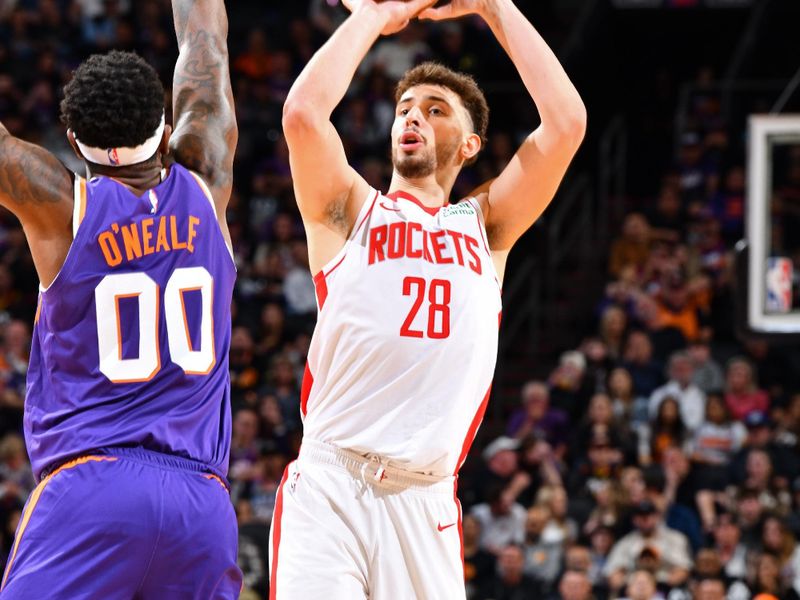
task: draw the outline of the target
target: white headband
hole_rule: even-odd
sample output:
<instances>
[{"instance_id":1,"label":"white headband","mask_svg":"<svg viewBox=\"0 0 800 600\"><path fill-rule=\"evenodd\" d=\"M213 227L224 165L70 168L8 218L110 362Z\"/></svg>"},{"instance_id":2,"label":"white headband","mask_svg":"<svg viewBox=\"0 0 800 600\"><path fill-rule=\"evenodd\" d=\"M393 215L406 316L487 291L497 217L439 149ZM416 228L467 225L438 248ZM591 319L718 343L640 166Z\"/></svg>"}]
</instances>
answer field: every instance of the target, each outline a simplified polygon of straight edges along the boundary
<instances>
[{"instance_id":1,"label":"white headband","mask_svg":"<svg viewBox=\"0 0 800 600\"><path fill-rule=\"evenodd\" d=\"M128 166L142 162L152 157L156 152L161 142L165 126L165 117L162 112L161 120L153 135L139 146L135 147L125 147L101 149L85 145L75 137L75 141L85 159L95 164L116 167Z\"/></svg>"}]
</instances>

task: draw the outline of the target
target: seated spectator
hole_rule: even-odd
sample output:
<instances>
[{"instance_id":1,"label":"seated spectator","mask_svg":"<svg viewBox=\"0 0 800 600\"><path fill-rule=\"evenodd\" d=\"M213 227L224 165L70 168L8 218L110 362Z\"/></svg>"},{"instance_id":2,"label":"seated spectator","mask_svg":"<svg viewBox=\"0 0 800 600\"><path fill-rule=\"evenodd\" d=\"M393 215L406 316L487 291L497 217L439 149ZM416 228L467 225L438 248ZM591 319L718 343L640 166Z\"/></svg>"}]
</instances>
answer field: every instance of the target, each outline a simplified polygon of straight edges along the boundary
<instances>
[{"instance_id":1,"label":"seated spectator","mask_svg":"<svg viewBox=\"0 0 800 600\"><path fill-rule=\"evenodd\" d=\"M233 480L240 482L252 481L259 476L259 470L257 465L260 454L261 444L259 437L259 418L255 410L248 408L241 408L234 414L233 418L229 476Z\"/></svg>"},{"instance_id":2,"label":"seated spectator","mask_svg":"<svg viewBox=\"0 0 800 600\"><path fill-rule=\"evenodd\" d=\"M486 585L494 577L496 566L496 556L480 547L481 526L479 521L473 516L468 514L464 518L462 523L465 581L468 600L477 600L479 596L479 590Z\"/></svg>"},{"instance_id":3,"label":"seated spectator","mask_svg":"<svg viewBox=\"0 0 800 600\"><path fill-rule=\"evenodd\" d=\"M541 487L536 496L536 505L545 507L549 513L549 519L542 535L545 541L552 542L563 545L567 545L575 541L579 534L577 523L568 516L568 499L566 491L563 487L550 485Z\"/></svg>"},{"instance_id":4,"label":"seated spectator","mask_svg":"<svg viewBox=\"0 0 800 600\"><path fill-rule=\"evenodd\" d=\"M742 447L747 435L747 430L740 422L731 420L723 396L718 393L711 393L707 397L704 423L695 432L691 442L691 457L694 467L694 473L698 489L718 491L724 490L731 480L729 466L735 453Z\"/></svg>"},{"instance_id":5,"label":"seated spectator","mask_svg":"<svg viewBox=\"0 0 800 600\"><path fill-rule=\"evenodd\" d=\"M692 563L688 542L684 535L664 526L656 506L649 499L639 503L634 509L633 521L635 530L622 538L612 547L606 566L606 572L611 590L621 589L627 576L636 569L637 561L645 551L651 553L655 563L655 576L658 581L670 587L682 586L687 580Z\"/></svg>"},{"instance_id":6,"label":"seated spectator","mask_svg":"<svg viewBox=\"0 0 800 600\"><path fill-rule=\"evenodd\" d=\"M479 522L481 529L480 544L481 548L498 556L508 544L514 544L521 545L524 541L527 513L523 506L512 501L508 492L499 486L494 486L488 493L487 502L475 505L469 513Z\"/></svg>"},{"instance_id":7,"label":"seated spectator","mask_svg":"<svg viewBox=\"0 0 800 600\"><path fill-rule=\"evenodd\" d=\"M704 578L697 584L694 596L696 600L726 600L726 588L724 582L718 578Z\"/></svg>"},{"instance_id":8,"label":"seated spectator","mask_svg":"<svg viewBox=\"0 0 800 600\"><path fill-rule=\"evenodd\" d=\"M662 331L672 329L679 331L685 341L691 342L700 339L707 339L710 334L705 328L709 306L704 302L707 298L706 289L698 289L698 282L689 282L683 272L679 267L666 272L662 276L659 289L654 297L656 304L656 311L650 328L656 331Z\"/></svg>"},{"instance_id":9,"label":"seated spectator","mask_svg":"<svg viewBox=\"0 0 800 600\"><path fill-rule=\"evenodd\" d=\"M591 490L605 482L613 481L618 477L624 462L624 455L620 448L612 445L612 441L607 432L595 431L590 442L586 454L575 458L573 462L574 466L570 473L568 488L571 495L586 497L591 494Z\"/></svg>"},{"instance_id":10,"label":"seated spectator","mask_svg":"<svg viewBox=\"0 0 800 600\"><path fill-rule=\"evenodd\" d=\"M653 357L653 348L652 343L647 333L639 329L630 333L626 342L622 365L630 374L633 380L634 392L636 396L650 396L653 392L663 381L662 368Z\"/></svg>"},{"instance_id":11,"label":"seated spectator","mask_svg":"<svg viewBox=\"0 0 800 600\"><path fill-rule=\"evenodd\" d=\"M712 529L713 548L723 566L723 575L728 583L744 580L747 574L747 549L741 542L741 530L734 514L726 511L717 512L716 520Z\"/></svg>"},{"instance_id":12,"label":"seated spectator","mask_svg":"<svg viewBox=\"0 0 800 600\"><path fill-rule=\"evenodd\" d=\"M626 594L622 600L663 600L663 596L658 593L654 576L648 570L637 570L628 578L625 592Z\"/></svg>"},{"instance_id":13,"label":"seated spectator","mask_svg":"<svg viewBox=\"0 0 800 600\"><path fill-rule=\"evenodd\" d=\"M723 389L725 382L723 370L711 355L710 345L704 341L696 340L689 345L688 352L693 368L692 383L699 388L702 392L707 393Z\"/></svg>"},{"instance_id":14,"label":"seated spectator","mask_svg":"<svg viewBox=\"0 0 800 600\"><path fill-rule=\"evenodd\" d=\"M611 358L616 359L621 357L623 350L623 345L628 322L626 312L618 306L614 305L610 305L604 309L601 316L599 328L599 338L604 343Z\"/></svg>"},{"instance_id":15,"label":"seated spectator","mask_svg":"<svg viewBox=\"0 0 800 600\"><path fill-rule=\"evenodd\" d=\"M536 581L524 573L525 561L522 546L511 544L500 549L499 553L497 574L484 588L480 596L482 599L501 600L539 600L542 596L541 588Z\"/></svg>"},{"instance_id":16,"label":"seated spectator","mask_svg":"<svg viewBox=\"0 0 800 600\"><path fill-rule=\"evenodd\" d=\"M563 456L569 425L568 415L562 410L550 406L550 390L544 382L536 381L530 381L523 385L520 393L522 406L515 411L509 419L506 431L507 435L520 440L530 435L536 436L547 441L557 455Z\"/></svg>"},{"instance_id":17,"label":"seated spectator","mask_svg":"<svg viewBox=\"0 0 800 600\"><path fill-rule=\"evenodd\" d=\"M744 420L748 414L757 411L764 413L768 412L770 405L769 396L762 390L758 389L753 366L746 358L738 357L730 360L727 365L726 372L725 400L733 419Z\"/></svg>"},{"instance_id":18,"label":"seated spectator","mask_svg":"<svg viewBox=\"0 0 800 600\"><path fill-rule=\"evenodd\" d=\"M0 443L0 504L6 507L14 507L24 504L29 495L37 485L27 455L23 438L19 434L9 433L4 436Z\"/></svg>"},{"instance_id":19,"label":"seated spectator","mask_svg":"<svg viewBox=\"0 0 800 600\"><path fill-rule=\"evenodd\" d=\"M621 235L612 241L609 256L609 274L616 279L626 267L632 266L638 271L642 271L649 256L650 244L650 227L645 217L640 213L629 213L623 222Z\"/></svg>"},{"instance_id":20,"label":"seated spectator","mask_svg":"<svg viewBox=\"0 0 800 600\"><path fill-rule=\"evenodd\" d=\"M488 492L496 488L503 490L515 483L514 498L530 483L530 477L525 481L519 479L519 459L517 451L520 445L519 440L504 436L500 436L487 445L482 452L482 463L472 470L466 470L459 479L459 493L464 499L467 506L486 501L488 497Z\"/></svg>"},{"instance_id":21,"label":"seated spectator","mask_svg":"<svg viewBox=\"0 0 800 600\"><path fill-rule=\"evenodd\" d=\"M782 578L780 570L780 561L776 556L768 552L764 552L759 554L755 560L755 567L754 572L748 582L748 587L756 600L761 596L770 596L782 600L798 600L800 597L793 587Z\"/></svg>"},{"instance_id":22,"label":"seated spectator","mask_svg":"<svg viewBox=\"0 0 800 600\"><path fill-rule=\"evenodd\" d=\"M606 584L604 574L605 566L611 549L615 540L613 528L603 525L599 525L590 531L589 537L590 543L590 560L591 562L588 574L592 587L600 590L605 591Z\"/></svg>"},{"instance_id":23,"label":"seated spectator","mask_svg":"<svg viewBox=\"0 0 800 600\"><path fill-rule=\"evenodd\" d=\"M555 407L565 411L573 423L582 414L592 390L589 382L586 378L586 359L581 352L575 350L562 353L559 359L559 364L549 378L551 404Z\"/></svg>"},{"instance_id":24,"label":"seated spectator","mask_svg":"<svg viewBox=\"0 0 800 600\"><path fill-rule=\"evenodd\" d=\"M762 552L770 553L777 559L782 585L786 591L793 590L796 594L800 594L800 548L794 535L789 529L784 520L775 515L770 515L765 518L762 526L761 547Z\"/></svg>"},{"instance_id":25,"label":"seated spectator","mask_svg":"<svg viewBox=\"0 0 800 600\"><path fill-rule=\"evenodd\" d=\"M609 376L607 386L609 395L612 401L612 407L615 417L618 421L628 423L632 429L636 429L638 425L645 423L649 420L648 409L649 399L645 396L639 396L635 395L631 374L624 368L619 367L612 370Z\"/></svg>"},{"instance_id":26,"label":"seated spectator","mask_svg":"<svg viewBox=\"0 0 800 600\"><path fill-rule=\"evenodd\" d=\"M627 430L624 421L618 421L615 417L611 401L608 395L604 393L598 393L593 395L590 401L587 413L583 420L575 430L572 439L570 454L573 458L585 455L589 442L594 439L595 434L608 436L612 445L627 450L625 441Z\"/></svg>"},{"instance_id":27,"label":"seated spectator","mask_svg":"<svg viewBox=\"0 0 800 600\"><path fill-rule=\"evenodd\" d=\"M561 577L558 588L558 595L552 600L593 600L592 589L592 585L586 573L581 571L573 570L567 570Z\"/></svg>"},{"instance_id":28,"label":"seated spectator","mask_svg":"<svg viewBox=\"0 0 800 600\"><path fill-rule=\"evenodd\" d=\"M680 410L681 419L689 432L693 432L700 426L704 419L705 409L705 394L692 381L694 373L694 367L690 355L686 352L681 351L670 355L668 370L669 379L667 383L655 390L650 397L649 410L651 418L657 414L661 402L667 397L671 397L677 400Z\"/></svg>"},{"instance_id":29,"label":"seated spectator","mask_svg":"<svg viewBox=\"0 0 800 600\"><path fill-rule=\"evenodd\" d=\"M555 454L547 441L533 436L529 436L522 441L518 457L519 471L510 482L509 488L519 502L527 506L533 503L537 491L543 486L562 486L562 471L564 465Z\"/></svg>"},{"instance_id":30,"label":"seated spectator","mask_svg":"<svg viewBox=\"0 0 800 600\"><path fill-rule=\"evenodd\" d=\"M645 466L655 462L661 462L663 455L668 448L675 447L682 447L688 437L688 432L681 417L678 400L671 396L666 396L658 405L657 413L649 427L643 427L639 429L638 451L640 464Z\"/></svg>"},{"instance_id":31,"label":"seated spectator","mask_svg":"<svg viewBox=\"0 0 800 600\"><path fill-rule=\"evenodd\" d=\"M539 505L530 508L527 513L527 518L525 526L525 539L523 546L525 557L524 573L540 583L543 588L549 590L555 581L560 571L563 552L563 545L558 541L544 539L543 534L551 516L549 509L545 506Z\"/></svg>"}]
</instances>

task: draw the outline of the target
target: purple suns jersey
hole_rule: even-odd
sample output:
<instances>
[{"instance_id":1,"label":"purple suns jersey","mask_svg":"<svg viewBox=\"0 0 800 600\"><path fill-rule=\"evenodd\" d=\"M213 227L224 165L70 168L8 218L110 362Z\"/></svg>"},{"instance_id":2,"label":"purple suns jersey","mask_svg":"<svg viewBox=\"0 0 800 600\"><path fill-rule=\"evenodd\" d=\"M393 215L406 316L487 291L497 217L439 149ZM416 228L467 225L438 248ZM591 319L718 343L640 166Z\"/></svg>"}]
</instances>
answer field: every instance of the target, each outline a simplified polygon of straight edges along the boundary
<instances>
[{"instance_id":1,"label":"purple suns jersey","mask_svg":"<svg viewBox=\"0 0 800 600\"><path fill-rule=\"evenodd\" d=\"M223 476L227 473L231 430L228 354L230 339L230 307L235 275L234 261L220 230L211 197L204 183L186 168L174 164L163 182L140 197L112 178L100 177L86 181L76 176L75 189L74 238L63 267L50 287L40 291L29 366L24 424L27 447L37 479L48 468L92 450L112 446L136 446L201 462Z\"/></svg>"}]
</instances>

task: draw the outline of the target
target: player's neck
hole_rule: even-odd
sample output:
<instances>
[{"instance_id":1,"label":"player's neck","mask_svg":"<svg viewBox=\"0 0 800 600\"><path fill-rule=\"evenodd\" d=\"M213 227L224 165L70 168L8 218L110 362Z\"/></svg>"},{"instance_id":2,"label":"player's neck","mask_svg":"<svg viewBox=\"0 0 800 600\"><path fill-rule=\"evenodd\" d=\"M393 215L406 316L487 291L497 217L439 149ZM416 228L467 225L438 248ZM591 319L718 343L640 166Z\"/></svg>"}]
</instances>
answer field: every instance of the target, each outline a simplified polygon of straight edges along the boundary
<instances>
[{"instance_id":1,"label":"player's neck","mask_svg":"<svg viewBox=\"0 0 800 600\"><path fill-rule=\"evenodd\" d=\"M447 204L452 188L452 182L446 183L439 181L435 175L417 179L405 178L394 170L388 192L391 193L400 191L411 195L425 205L433 208L437 208Z\"/></svg>"},{"instance_id":2,"label":"player's neck","mask_svg":"<svg viewBox=\"0 0 800 600\"><path fill-rule=\"evenodd\" d=\"M99 165L87 164L87 172L88 178L99 176L109 177L124 185L137 195L141 195L159 184L162 180L162 172L164 168L160 159L156 160L151 160L146 163L136 165L120 167L106 167Z\"/></svg>"}]
</instances>

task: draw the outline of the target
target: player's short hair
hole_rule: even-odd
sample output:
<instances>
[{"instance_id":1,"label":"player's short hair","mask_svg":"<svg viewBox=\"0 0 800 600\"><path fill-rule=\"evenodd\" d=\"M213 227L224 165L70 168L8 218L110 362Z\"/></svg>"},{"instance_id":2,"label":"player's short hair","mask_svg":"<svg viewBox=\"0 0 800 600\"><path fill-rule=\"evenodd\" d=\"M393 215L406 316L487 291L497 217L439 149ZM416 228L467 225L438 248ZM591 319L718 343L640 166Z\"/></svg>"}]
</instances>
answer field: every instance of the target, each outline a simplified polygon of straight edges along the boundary
<instances>
[{"instance_id":1,"label":"player's short hair","mask_svg":"<svg viewBox=\"0 0 800 600\"><path fill-rule=\"evenodd\" d=\"M489 108L485 96L472 76L467 74L454 71L441 64L429 61L420 64L406 72L402 79L398 82L395 92L395 101L399 102L402 96L409 88L424 84L441 86L450 90L459 96L471 119L474 131L480 138L483 146L485 147L489 116Z\"/></svg>"},{"instance_id":2,"label":"player's short hair","mask_svg":"<svg viewBox=\"0 0 800 600\"><path fill-rule=\"evenodd\" d=\"M82 143L95 148L132 147L139 146L152 136L159 125L164 109L164 88L156 72L144 59L132 52L112 51L105 54L93 54L75 70L72 78L64 89L64 98L61 103L61 120Z\"/></svg>"}]
</instances>

